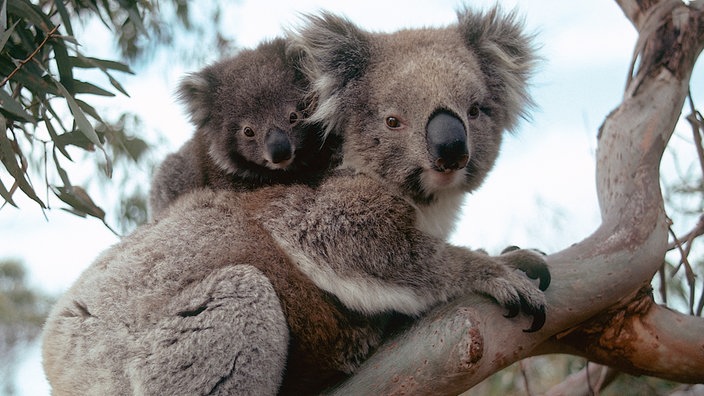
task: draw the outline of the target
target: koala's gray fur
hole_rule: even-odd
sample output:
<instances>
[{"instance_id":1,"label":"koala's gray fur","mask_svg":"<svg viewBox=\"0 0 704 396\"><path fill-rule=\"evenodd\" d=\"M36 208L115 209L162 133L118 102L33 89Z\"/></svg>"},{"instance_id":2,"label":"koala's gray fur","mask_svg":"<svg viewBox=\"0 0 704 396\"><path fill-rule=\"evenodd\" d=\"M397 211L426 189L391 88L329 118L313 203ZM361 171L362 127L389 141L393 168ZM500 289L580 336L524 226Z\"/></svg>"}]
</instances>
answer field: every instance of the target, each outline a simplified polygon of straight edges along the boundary
<instances>
[{"instance_id":1,"label":"koala's gray fur","mask_svg":"<svg viewBox=\"0 0 704 396\"><path fill-rule=\"evenodd\" d=\"M494 162L503 130L513 127L527 102L526 81L534 60L529 42L511 15L503 16L497 10L481 13L459 12L459 23L446 28L407 30L389 34L367 33L344 19L328 14L309 18L291 50L302 52L319 106L312 119L327 125L329 135L343 138L344 167L327 176L319 185L276 185L245 192L197 190L175 202L162 219L142 227L100 257L53 308L44 331L44 367L56 394L230 394L317 393L348 375L377 348L393 313L415 316L458 295L475 292L490 296L515 316L520 310L534 317L530 331L539 329L545 321L545 297L517 268L541 278L541 289L547 287L548 272L541 255L519 249L496 257L445 243L465 192L477 188Z\"/></svg>"},{"instance_id":2,"label":"koala's gray fur","mask_svg":"<svg viewBox=\"0 0 704 396\"><path fill-rule=\"evenodd\" d=\"M157 218L171 202L186 192L205 186L217 189L247 190L271 184L317 181L328 167L332 151L323 145L322 136L314 125L302 122L309 104L305 100L309 83L297 69L297 54L287 53L285 39L279 38L262 43L254 49L243 50L235 56L218 62L184 79L180 87L180 98L187 106L191 118L197 129L195 135L176 152L168 155L158 168L153 178L150 195L150 214Z\"/></svg>"}]
</instances>

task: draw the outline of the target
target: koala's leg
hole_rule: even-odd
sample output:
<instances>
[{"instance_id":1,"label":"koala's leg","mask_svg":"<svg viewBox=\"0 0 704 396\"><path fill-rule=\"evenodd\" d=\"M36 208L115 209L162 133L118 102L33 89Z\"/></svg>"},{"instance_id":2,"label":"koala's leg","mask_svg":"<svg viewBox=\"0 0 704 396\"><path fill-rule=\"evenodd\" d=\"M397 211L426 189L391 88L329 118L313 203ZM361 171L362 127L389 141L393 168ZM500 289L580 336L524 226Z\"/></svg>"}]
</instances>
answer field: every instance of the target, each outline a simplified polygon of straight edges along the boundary
<instances>
[{"instance_id":1,"label":"koala's leg","mask_svg":"<svg viewBox=\"0 0 704 396\"><path fill-rule=\"evenodd\" d=\"M142 335L138 341L142 346L140 356L129 364L128 372L135 394L174 395L232 395L236 394L275 395L280 385L287 357L288 331L278 298L269 280L257 269L248 265L239 265L219 269L203 281L191 285L169 302L167 311L171 316L157 320L154 327Z\"/></svg>"}]
</instances>

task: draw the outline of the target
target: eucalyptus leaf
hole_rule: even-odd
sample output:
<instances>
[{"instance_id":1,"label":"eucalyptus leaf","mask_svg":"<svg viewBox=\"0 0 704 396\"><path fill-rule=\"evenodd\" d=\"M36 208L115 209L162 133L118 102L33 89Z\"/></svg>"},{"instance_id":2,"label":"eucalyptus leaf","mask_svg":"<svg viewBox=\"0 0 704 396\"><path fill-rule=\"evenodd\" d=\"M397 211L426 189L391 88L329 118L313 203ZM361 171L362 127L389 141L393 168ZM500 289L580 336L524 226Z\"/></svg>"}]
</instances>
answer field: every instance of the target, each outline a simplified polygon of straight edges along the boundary
<instances>
[{"instance_id":1,"label":"eucalyptus leaf","mask_svg":"<svg viewBox=\"0 0 704 396\"><path fill-rule=\"evenodd\" d=\"M52 150L52 155L57 172L58 172L61 179L64 184L64 186L71 186L71 182L70 181L67 173L60 164L59 160L56 154L56 150Z\"/></svg>"},{"instance_id":2,"label":"eucalyptus leaf","mask_svg":"<svg viewBox=\"0 0 704 396\"><path fill-rule=\"evenodd\" d=\"M18 207L16 203L12 200L12 196L9 191L8 191L0 179L0 195L5 201L6 202L15 207Z\"/></svg>"},{"instance_id":3,"label":"eucalyptus leaf","mask_svg":"<svg viewBox=\"0 0 704 396\"><path fill-rule=\"evenodd\" d=\"M55 1L54 4L58 11L62 21L63 25L66 29L67 33L72 36L74 35L71 23L70 15L63 1Z\"/></svg>"},{"instance_id":4,"label":"eucalyptus leaf","mask_svg":"<svg viewBox=\"0 0 704 396\"><path fill-rule=\"evenodd\" d=\"M66 100L71 112L74 116L78 129L97 147L103 152L106 160L106 174L111 178L112 172L112 163L110 158L100 141L92 125L88 120L80 107L62 84L54 79L55 84Z\"/></svg>"},{"instance_id":5,"label":"eucalyptus leaf","mask_svg":"<svg viewBox=\"0 0 704 396\"><path fill-rule=\"evenodd\" d=\"M36 194L33 188L26 177L26 173L17 162L16 158L16 154L12 147L12 143L8 137L4 129L0 136L0 159L8 172L14 179L18 187L31 199L38 203L43 208L47 207Z\"/></svg>"},{"instance_id":6,"label":"eucalyptus leaf","mask_svg":"<svg viewBox=\"0 0 704 396\"><path fill-rule=\"evenodd\" d=\"M11 204L13 206L17 207L17 206L12 199L12 195L6 188L2 182L2 180L0 180L0 195L4 198L6 202ZM1 130L4 136L7 126L6 119L0 115L0 132Z\"/></svg>"},{"instance_id":7,"label":"eucalyptus leaf","mask_svg":"<svg viewBox=\"0 0 704 396\"><path fill-rule=\"evenodd\" d=\"M62 144L56 131L50 119L46 115L45 109L43 112L43 118L45 126L51 138L54 143L54 147L60 151L67 159L73 161L69 154L65 148L65 144Z\"/></svg>"},{"instance_id":8,"label":"eucalyptus leaf","mask_svg":"<svg viewBox=\"0 0 704 396\"><path fill-rule=\"evenodd\" d=\"M120 62L95 58L91 57L87 57L80 54L76 54L78 55L70 57L72 63L74 67L81 68L97 68L110 70L114 70L130 74L134 74L134 72L130 69L128 65Z\"/></svg>"},{"instance_id":9,"label":"eucalyptus leaf","mask_svg":"<svg viewBox=\"0 0 704 396\"><path fill-rule=\"evenodd\" d=\"M55 61L59 74L61 82L68 91L72 93L77 93L77 87L73 76L72 65L69 58L68 52L63 40L59 38L55 38L47 43L52 47L55 57Z\"/></svg>"},{"instance_id":10,"label":"eucalyptus leaf","mask_svg":"<svg viewBox=\"0 0 704 396\"><path fill-rule=\"evenodd\" d=\"M20 21L18 19L11 27L5 31L4 31L2 35L0 35L0 50L2 50L10 37L14 31L15 28Z\"/></svg>"},{"instance_id":11,"label":"eucalyptus leaf","mask_svg":"<svg viewBox=\"0 0 704 396\"><path fill-rule=\"evenodd\" d=\"M2 88L0 88L0 101L1 109L18 120L32 123L36 123L37 120L30 114L26 112L23 106L18 102Z\"/></svg>"},{"instance_id":12,"label":"eucalyptus leaf","mask_svg":"<svg viewBox=\"0 0 704 396\"><path fill-rule=\"evenodd\" d=\"M74 91L76 94L81 93L92 94L101 96L105 96L114 97L115 94L102 88L90 83L77 80L74 80Z\"/></svg>"}]
</instances>

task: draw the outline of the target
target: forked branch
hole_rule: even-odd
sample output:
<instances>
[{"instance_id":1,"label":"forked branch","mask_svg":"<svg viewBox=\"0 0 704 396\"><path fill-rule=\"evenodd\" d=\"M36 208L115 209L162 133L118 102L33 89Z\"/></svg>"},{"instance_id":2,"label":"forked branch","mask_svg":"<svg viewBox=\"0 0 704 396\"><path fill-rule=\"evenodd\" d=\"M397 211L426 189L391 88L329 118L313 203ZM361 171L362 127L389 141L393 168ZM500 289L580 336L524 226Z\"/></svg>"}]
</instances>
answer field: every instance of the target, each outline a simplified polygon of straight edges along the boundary
<instances>
[{"instance_id":1,"label":"forked branch","mask_svg":"<svg viewBox=\"0 0 704 396\"><path fill-rule=\"evenodd\" d=\"M702 50L704 31L704 15L696 2L686 5L678 0L616 0L640 34L634 57L634 64L621 105L608 116L600 130L597 155L597 190L603 223L591 236L561 252L548 256L553 281L546 293L549 305L546 326L536 333L524 333L525 321L505 319L497 306L477 296L466 296L431 312L406 333L389 342L363 366L359 372L335 391L340 394L457 394L517 360L532 355L561 351L590 357L602 363L636 373L648 374L684 382L704 382L704 319L675 313L653 304L647 291L654 275L661 265L668 247L668 225L659 184L659 165L688 93L689 81L695 61ZM579 337L588 335L588 342L578 342Z\"/></svg>"}]
</instances>

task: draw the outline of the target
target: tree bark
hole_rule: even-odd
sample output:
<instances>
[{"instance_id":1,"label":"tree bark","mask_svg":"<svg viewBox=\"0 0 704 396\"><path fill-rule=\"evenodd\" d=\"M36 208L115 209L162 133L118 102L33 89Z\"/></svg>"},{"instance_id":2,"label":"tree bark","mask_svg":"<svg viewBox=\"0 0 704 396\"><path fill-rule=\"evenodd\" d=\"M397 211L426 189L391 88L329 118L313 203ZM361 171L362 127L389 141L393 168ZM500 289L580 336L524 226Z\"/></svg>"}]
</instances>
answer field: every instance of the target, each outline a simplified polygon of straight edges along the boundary
<instances>
[{"instance_id":1,"label":"tree bark","mask_svg":"<svg viewBox=\"0 0 704 396\"><path fill-rule=\"evenodd\" d=\"M704 382L704 319L680 314L654 304L649 285L654 275L663 263L668 244L668 226L659 184L659 164L688 93L688 85L694 64L704 44L704 14L698 1L688 6L678 0L616 0L640 34L634 53L634 63L640 66L629 75L622 104L607 117L599 132L596 181L602 220L601 226L589 237L565 250L547 257L552 273L552 283L546 294L548 301L547 321L543 329L535 333L522 332L529 324L528 318L507 320L498 306L479 296L469 295L437 308L418 321L411 329L383 346L355 375L331 393L338 394L458 394L511 363L532 355L557 352L573 353L633 374L645 374L687 383Z\"/></svg>"}]
</instances>

